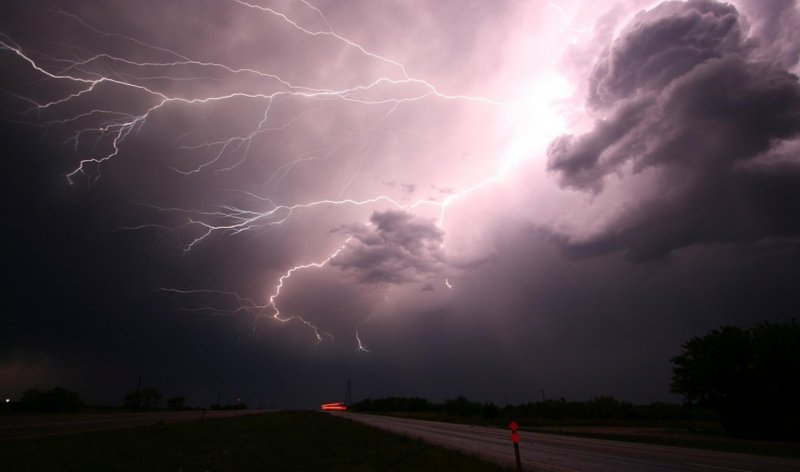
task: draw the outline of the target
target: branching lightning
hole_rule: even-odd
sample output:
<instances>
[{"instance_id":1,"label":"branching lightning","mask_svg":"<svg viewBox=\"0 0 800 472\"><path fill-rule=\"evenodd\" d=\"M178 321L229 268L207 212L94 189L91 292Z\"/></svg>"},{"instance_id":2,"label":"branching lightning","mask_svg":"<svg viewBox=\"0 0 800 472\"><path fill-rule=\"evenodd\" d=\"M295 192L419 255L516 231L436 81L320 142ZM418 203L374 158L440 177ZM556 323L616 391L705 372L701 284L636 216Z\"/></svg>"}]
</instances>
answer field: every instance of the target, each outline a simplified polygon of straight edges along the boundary
<instances>
[{"instance_id":1,"label":"branching lightning","mask_svg":"<svg viewBox=\"0 0 800 472\"><path fill-rule=\"evenodd\" d=\"M297 33L323 41L335 41L365 57L394 69L396 73L343 88L330 88L294 83L270 72L201 60L180 52L117 33L105 31L90 24L74 14L53 6L53 11L99 35L120 38L170 58L164 61L141 61L108 53L93 54L82 58L53 58L43 61L0 31L0 50L13 55L43 77L72 86L74 90L54 99L40 102L24 97L17 97L32 105L28 112L42 112L70 105L85 97L95 95L104 86L118 87L142 94L143 111L126 111L98 108L42 123L47 127L75 125L88 120L96 124L75 129L67 142L77 150L84 139L107 142L110 150L82 157L66 177L71 184L83 178L91 185L101 178L101 168L110 160L119 158L125 145L153 115L172 105L190 106L241 99L263 104L262 117L241 135L179 147L187 151L211 151L210 157L189 167L171 169L187 178L210 170L221 173L235 169L246 159L256 137L288 129L302 119L302 114L278 124L271 124L273 107L278 100L323 101L334 100L368 106L388 106L384 119L405 103L432 100L464 101L486 106L512 110L520 104L485 97L445 93L427 80L414 76L404 64L380 54L336 31L321 10L306 0L298 0L326 26L323 30L302 26L299 20L273 8L241 0L230 0L233 8L246 8L280 21ZM268 197L240 191L267 208L252 210L223 204L212 211L141 204L158 212L180 218L184 223L177 226L143 224L128 229L154 228L167 231L190 230L195 234L182 248L188 253L216 234L234 235L281 225L298 212L323 206L370 206L382 204L406 211L428 206L438 211L437 226L443 228L448 208L478 191L501 181L509 171L526 156L507 155L495 173L440 200L427 198L405 202L384 194L361 199L344 197L361 167L345 182L336 198L294 203L277 203ZM232 308L208 305L197 306L187 310L227 315L246 313L257 319L266 317L281 323L296 321L312 329L318 343L333 335L299 315L282 313L278 303L283 289L297 272L324 268L346 249L352 238L348 236L336 250L314 262L295 265L280 276L262 304L231 291L161 288L166 292L184 296L213 296L231 302ZM178 94L147 84L154 78L185 80L169 72L186 66L262 80L268 89L262 92L244 90L215 95ZM340 147L302 155L276 169L267 183L277 184L302 163L325 159L339 151ZM160 75L140 76L98 72L98 64L125 66L137 70L158 70ZM359 334L359 328L374 318L377 309L354 329L358 351L368 352ZM241 154L234 163L224 163L222 159L236 152ZM374 149L365 146L361 156L361 166ZM558 5L548 2L550 6L565 15ZM449 278L443 284L449 289L454 288ZM387 88L392 92L381 96L379 92ZM379 120L376 130L384 124Z\"/></svg>"}]
</instances>

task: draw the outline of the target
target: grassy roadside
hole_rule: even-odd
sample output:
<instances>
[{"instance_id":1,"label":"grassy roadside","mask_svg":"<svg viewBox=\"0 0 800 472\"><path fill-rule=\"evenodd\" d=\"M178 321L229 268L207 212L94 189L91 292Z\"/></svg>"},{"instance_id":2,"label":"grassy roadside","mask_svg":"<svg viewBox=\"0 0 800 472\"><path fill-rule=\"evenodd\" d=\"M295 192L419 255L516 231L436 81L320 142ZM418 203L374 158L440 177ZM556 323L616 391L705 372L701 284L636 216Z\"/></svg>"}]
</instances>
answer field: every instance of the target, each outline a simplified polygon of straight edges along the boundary
<instances>
[{"instance_id":1,"label":"grassy roadside","mask_svg":"<svg viewBox=\"0 0 800 472\"><path fill-rule=\"evenodd\" d=\"M332 471L412 471L416 472L448 470L469 471L501 471L506 469L469 456L375 429L346 420L315 412L277 412L268 414L101 432L83 433L54 437L0 442L0 469L5 472L24 471L79 471L94 470L117 471Z\"/></svg>"},{"instance_id":2,"label":"grassy roadside","mask_svg":"<svg viewBox=\"0 0 800 472\"><path fill-rule=\"evenodd\" d=\"M628 442L690 448L776 457L793 458L800 458L800 444L792 443L734 439L725 437L691 438L676 437L676 433L665 431L669 436L630 434L609 432L603 433L579 431L568 431L551 428L543 429L530 427L529 431L552 434Z\"/></svg>"},{"instance_id":3,"label":"grassy roadside","mask_svg":"<svg viewBox=\"0 0 800 472\"><path fill-rule=\"evenodd\" d=\"M800 458L800 442L774 442L762 440L748 440L732 438L724 434L718 425L695 423L640 423L627 421L591 421L569 420L559 421L544 420L531 424L520 421L520 428L525 431L628 442L680 447L788 458ZM378 415L418 419L504 428L511 419L496 419L490 420L480 417L449 415L438 412L401 412L397 413L377 412ZM647 429L647 434L636 433L637 429ZM603 432L591 431L602 425Z\"/></svg>"}]
</instances>

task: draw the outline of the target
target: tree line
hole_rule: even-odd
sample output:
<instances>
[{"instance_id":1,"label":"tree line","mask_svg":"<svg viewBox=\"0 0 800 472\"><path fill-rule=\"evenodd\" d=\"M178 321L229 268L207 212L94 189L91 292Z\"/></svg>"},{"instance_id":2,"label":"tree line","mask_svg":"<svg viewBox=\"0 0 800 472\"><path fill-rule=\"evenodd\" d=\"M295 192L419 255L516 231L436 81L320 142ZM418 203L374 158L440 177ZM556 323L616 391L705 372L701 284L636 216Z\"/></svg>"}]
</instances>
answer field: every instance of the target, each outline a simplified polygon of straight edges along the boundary
<instances>
[{"instance_id":1,"label":"tree line","mask_svg":"<svg viewBox=\"0 0 800 472\"><path fill-rule=\"evenodd\" d=\"M488 421L504 421L512 417L518 420L631 420L652 421L695 420L707 421L718 418L723 428L734 436L776 439L800 439L800 325L793 320L781 323L762 323L748 329L732 326L724 326L686 342L681 353L673 358L672 392L684 397L683 405L660 403L639 406L603 395L586 401L546 400L516 405L499 406L490 402L476 402L460 397L436 403L417 397L396 397L364 400L350 407L356 411L385 412L427 412L465 418L482 418ZM31 389L25 392L20 401L5 405L5 409L31 411L54 412L78 411L85 406L78 393L61 387L48 390ZM124 405L131 410L162 408L163 394L154 387L138 388L124 396ZM166 399L166 407L173 410L185 409L186 397L178 395ZM210 409L245 409L247 404L221 405L218 401Z\"/></svg>"},{"instance_id":2,"label":"tree line","mask_svg":"<svg viewBox=\"0 0 800 472\"><path fill-rule=\"evenodd\" d=\"M800 439L800 325L793 320L781 323L761 323L748 329L732 326L724 326L699 337L692 338L683 345L683 352L673 358L672 392L683 396L684 402L679 405L658 402L647 405L636 405L606 396L597 397L586 401L546 400L502 407L490 402L476 402L460 397L437 403L418 397L394 397L378 399L367 399L353 405L352 410L381 413L422 413L461 418L480 419L498 424L514 419L531 424L540 423L544 420L607 421L718 421L729 434L738 437L774 439Z\"/></svg>"},{"instance_id":3,"label":"tree line","mask_svg":"<svg viewBox=\"0 0 800 472\"><path fill-rule=\"evenodd\" d=\"M50 389L30 389L24 392L18 401L9 402L5 405L5 409L14 412L68 413L80 411L87 407L78 392L62 387L55 387ZM193 408L186 406L186 398L183 394L165 398L160 390L154 387L140 387L126 394L123 399L122 407L129 410L149 410L166 409L174 411L188 410ZM222 410L247 409L247 405L244 401L231 404L224 404L216 403L209 406L210 410Z\"/></svg>"},{"instance_id":4,"label":"tree line","mask_svg":"<svg viewBox=\"0 0 800 472\"><path fill-rule=\"evenodd\" d=\"M643 405L637 405L629 402L621 401L609 396L600 396L584 401L570 401L563 398L545 400L514 405L499 406L492 402L477 402L461 396L438 403L417 397L393 397L377 399L366 399L351 406L354 411L382 413L432 413L444 416L478 419L491 423L502 424L513 419L530 424L540 423L544 420L570 421L589 420L679 421L716 420L716 415L711 410L700 408L689 408L685 406L659 402Z\"/></svg>"}]
</instances>

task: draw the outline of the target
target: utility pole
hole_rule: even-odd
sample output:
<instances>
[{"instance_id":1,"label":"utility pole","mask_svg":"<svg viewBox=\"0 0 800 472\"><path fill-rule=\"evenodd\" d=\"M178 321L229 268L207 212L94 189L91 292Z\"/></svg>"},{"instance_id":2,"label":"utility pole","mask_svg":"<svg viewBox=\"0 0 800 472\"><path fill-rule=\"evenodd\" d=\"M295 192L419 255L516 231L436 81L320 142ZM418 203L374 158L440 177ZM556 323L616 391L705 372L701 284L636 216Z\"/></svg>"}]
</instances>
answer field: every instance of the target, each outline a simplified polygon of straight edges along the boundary
<instances>
[{"instance_id":1,"label":"utility pole","mask_svg":"<svg viewBox=\"0 0 800 472\"><path fill-rule=\"evenodd\" d=\"M352 404L352 386L350 378L349 380L348 378L347 382L345 398L345 405L349 406L350 405Z\"/></svg>"}]
</instances>

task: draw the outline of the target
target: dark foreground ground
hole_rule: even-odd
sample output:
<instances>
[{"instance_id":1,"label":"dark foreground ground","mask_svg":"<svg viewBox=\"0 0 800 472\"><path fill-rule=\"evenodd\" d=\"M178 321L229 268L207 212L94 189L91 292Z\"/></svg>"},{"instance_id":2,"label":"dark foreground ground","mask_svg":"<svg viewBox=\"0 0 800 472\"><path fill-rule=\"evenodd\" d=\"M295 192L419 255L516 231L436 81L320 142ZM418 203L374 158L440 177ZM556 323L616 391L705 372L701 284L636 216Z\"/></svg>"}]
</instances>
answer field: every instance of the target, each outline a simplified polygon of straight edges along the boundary
<instances>
[{"instance_id":1,"label":"dark foreground ground","mask_svg":"<svg viewBox=\"0 0 800 472\"><path fill-rule=\"evenodd\" d=\"M93 470L116 471L353 471L500 471L505 469L472 457L378 430L343 419L315 412L276 412L251 416L159 425L110 431L89 432L49 437L0 441L0 471L82 471Z\"/></svg>"},{"instance_id":2,"label":"dark foreground ground","mask_svg":"<svg viewBox=\"0 0 800 472\"><path fill-rule=\"evenodd\" d=\"M11 440L37 438L84 432L130 428L136 426L145 426L215 419L265 413L269 410L238 410L182 411L154 411L132 412L119 411L113 412L96 412L65 414L32 414L0 415L0 442Z\"/></svg>"}]
</instances>

